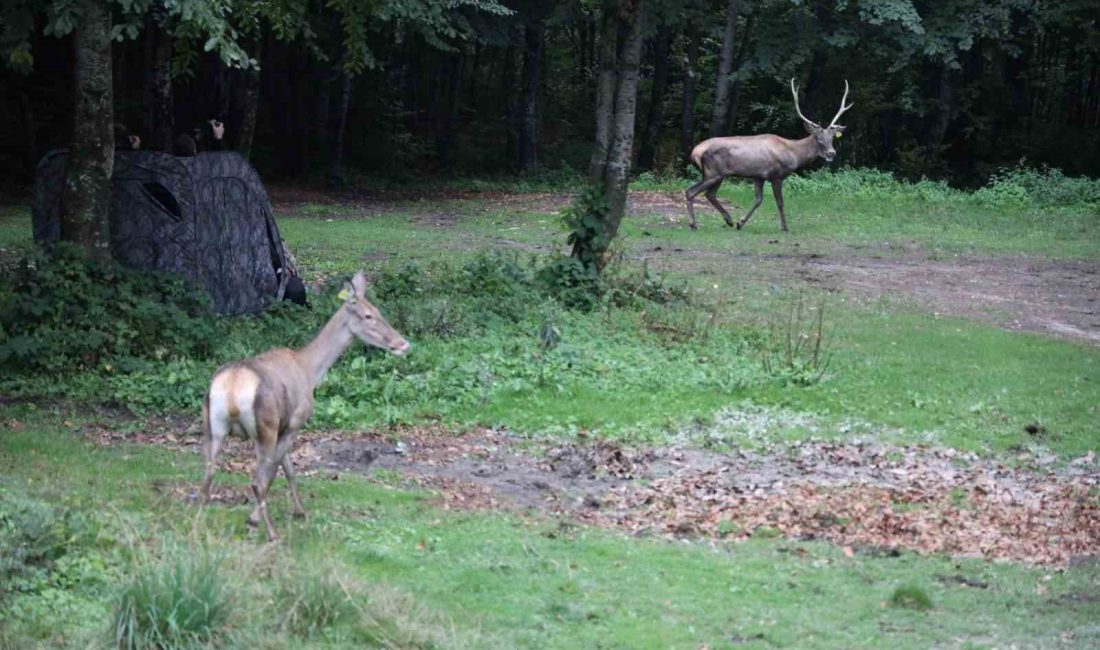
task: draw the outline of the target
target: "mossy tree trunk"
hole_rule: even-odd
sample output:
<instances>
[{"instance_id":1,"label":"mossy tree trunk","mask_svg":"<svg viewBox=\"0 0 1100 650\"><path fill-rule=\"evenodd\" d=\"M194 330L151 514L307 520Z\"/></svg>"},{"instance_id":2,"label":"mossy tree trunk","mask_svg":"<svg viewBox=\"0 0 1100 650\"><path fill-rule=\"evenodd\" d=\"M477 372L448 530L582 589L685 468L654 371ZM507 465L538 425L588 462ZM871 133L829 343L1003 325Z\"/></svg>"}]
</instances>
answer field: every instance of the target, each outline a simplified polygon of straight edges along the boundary
<instances>
[{"instance_id":1,"label":"mossy tree trunk","mask_svg":"<svg viewBox=\"0 0 1100 650\"><path fill-rule=\"evenodd\" d=\"M728 135L729 124L728 124L731 75L733 71L734 53L734 44L738 14L738 0L728 0L726 17L716 85L711 131L711 136L716 137Z\"/></svg>"},{"instance_id":2,"label":"mossy tree trunk","mask_svg":"<svg viewBox=\"0 0 1100 650\"><path fill-rule=\"evenodd\" d=\"M608 252L625 212L634 137L637 89L643 42L643 0L608 0L604 5L603 27L601 31L600 68L596 115L596 138L589 169L589 187L571 211L571 232L572 256L598 272L608 261Z\"/></svg>"},{"instance_id":3,"label":"mossy tree trunk","mask_svg":"<svg viewBox=\"0 0 1100 650\"><path fill-rule=\"evenodd\" d=\"M61 220L61 240L76 244L89 260L104 261L110 260L110 239L108 213L110 197L110 180L113 169L114 146L112 129L113 119L111 25L110 6L97 0L85 0L82 5L82 18L73 38L75 54L74 93L75 97L73 138L69 151Z\"/></svg>"}]
</instances>

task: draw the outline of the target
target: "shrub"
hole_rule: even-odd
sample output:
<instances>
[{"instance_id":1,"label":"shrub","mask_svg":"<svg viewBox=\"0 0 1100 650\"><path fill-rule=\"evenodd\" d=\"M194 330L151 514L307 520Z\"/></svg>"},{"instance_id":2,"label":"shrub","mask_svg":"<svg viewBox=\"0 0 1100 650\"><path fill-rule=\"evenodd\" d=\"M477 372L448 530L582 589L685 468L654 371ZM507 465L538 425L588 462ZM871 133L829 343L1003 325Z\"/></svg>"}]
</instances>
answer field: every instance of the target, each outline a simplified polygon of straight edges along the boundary
<instances>
[{"instance_id":1,"label":"shrub","mask_svg":"<svg viewBox=\"0 0 1100 650\"><path fill-rule=\"evenodd\" d=\"M1081 177L1067 177L1060 170L1044 166L1040 168L1028 167L1024 160L1015 167L1001 169L991 177L987 185L976 192L973 197L981 204L995 207L1026 207L1033 205L1052 207L1081 204L1100 204L1100 180Z\"/></svg>"},{"instance_id":2,"label":"shrub","mask_svg":"<svg viewBox=\"0 0 1100 650\"><path fill-rule=\"evenodd\" d=\"M194 645L211 643L223 634L230 609L230 596L222 578L220 562L206 553L193 554L179 553L173 561L167 560L142 569L121 594L114 622L115 639L118 647L133 650L147 648L165 649L189 647Z\"/></svg>"},{"instance_id":3,"label":"shrub","mask_svg":"<svg viewBox=\"0 0 1100 650\"><path fill-rule=\"evenodd\" d=\"M145 274L127 270L116 264L106 265L87 264L65 247L60 247L52 258L39 253L24 261L16 271L8 288L0 294L0 366L55 372L94 367L125 370L143 360L161 360L174 356L205 356L211 352L216 338L206 297L193 291L180 279L158 274Z\"/></svg>"},{"instance_id":4,"label":"shrub","mask_svg":"<svg viewBox=\"0 0 1100 650\"><path fill-rule=\"evenodd\" d=\"M0 487L0 605L14 592L33 591L44 582L56 562L94 536L94 523L81 511L56 507Z\"/></svg>"}]
</instances>

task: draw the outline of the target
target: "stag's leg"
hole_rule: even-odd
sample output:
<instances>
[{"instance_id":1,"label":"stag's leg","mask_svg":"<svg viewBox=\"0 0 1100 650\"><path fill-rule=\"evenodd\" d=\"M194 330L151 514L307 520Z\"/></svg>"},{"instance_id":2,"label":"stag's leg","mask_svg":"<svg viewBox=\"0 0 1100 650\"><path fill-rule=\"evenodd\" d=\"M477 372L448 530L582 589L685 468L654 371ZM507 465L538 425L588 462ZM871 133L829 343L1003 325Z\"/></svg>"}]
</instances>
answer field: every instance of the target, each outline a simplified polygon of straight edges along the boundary
<instances>
[{"instance_id":1,"label":"stag's leg","mask_svg":"<svg viewBox=\"0 0 1100 650\"><path fill-rule=\"evenodd\" d=\"M253 526L257 525L261 517L266 527L269 542L275 542L278 538L271 520L267 505L267 497L271 483L277 472L281 460L278 454L278 425L273 426L269 423L265 424L261 423L257 428L256 446L257 464L253 476L251 487L257 502L256 508L248 519L248 523Z\"/></svg>"},{"instance_id":2,"label":"stag's leg","mask_svg":"<svg viewBox=\"0 0 1100 650\"><path fill-rule=\"evenodd\" d=\"M713 186L716 187L721 184L723 178L720 176L705 178L691 187L686 192L687 203L690 219L690 228L697 231L697 226L693 203L696 196L701 192L708 189Z\"/></svg>"},{"instance_id":3,"label":"stag's leg","mask_svg":"<svg viewBox=\"0 0 1100 650\"><path fill-rule=\"evenodd\" d=\"M706 191L705 195L707 199L722 215L728 227L734 227L734 222L730 214L726 211L717 198L717 193L721 185L721 180L716 184L714 185Z\"/></svg>"},{"instance_id":4,"label":"stag's leg","mask_svg":"<svg viewBox=\"0 0 1100 650\"><path fill-rule=\"evenodd\" d=\"M203 403L203 432L202 451L205 462L205 476L200 491L201 502L209 502L212 482L216 469L216 458L225 437L230 429L221 417L212 423L210 418L208 398Z\"/></svg>"},{"instance_id":5,"label":"stag's leg","mask_svg":"<svg viewBox=\"0 0 1100 650\"><path fill-rule=\"evenodd\" d=\"M736 226L738 230L742 229L749 220L757 208L761 205L763 198L763 191L764 179L754 179L755 199L753 205L745 216L739 221L738 221Z\"/></svg>"},{"instance_id":6,"label":"stag's leg","mask_svg":"<svg viewBox=\"0 0 1100 650\"><path fill-rule=\"evenodd\" d=\"M785 217L782 189L783 179L776 179L771 181L773 191L778 209L781 228L781 232L788 232L788 229Z\"/></svg>"}]
</instances>

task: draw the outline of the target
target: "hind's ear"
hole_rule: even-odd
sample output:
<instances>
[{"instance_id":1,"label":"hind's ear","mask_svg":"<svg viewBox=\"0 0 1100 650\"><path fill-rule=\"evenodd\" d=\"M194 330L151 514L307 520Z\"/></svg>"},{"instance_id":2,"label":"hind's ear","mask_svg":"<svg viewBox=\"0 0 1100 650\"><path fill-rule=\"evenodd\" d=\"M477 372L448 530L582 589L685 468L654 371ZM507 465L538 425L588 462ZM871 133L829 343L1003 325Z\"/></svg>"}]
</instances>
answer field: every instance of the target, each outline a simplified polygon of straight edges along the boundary
<instances>
[{"instance_id":1,"label":"hind's ear","mask_svg":"<svg viewBox=\"0 0 1100 650\"><path fill-rule=\"evenodd\" d=\"M342 300L347 304L352 304L357 300L357 296L354 286L349 282L345 282L342 289L339 293L337 297Z\"/></svg>"},{"instance_id":2,"label":"hind's ear","mask_svg":"<svg viewBox=\"0 0 1100 650\"><path fill-rule=\"evenodd\" d=\"M362 271L358 271L353 277L350 282L354 292L360 296L364 295L368 285L366 278Z\"/></svg>"}]
</instances>

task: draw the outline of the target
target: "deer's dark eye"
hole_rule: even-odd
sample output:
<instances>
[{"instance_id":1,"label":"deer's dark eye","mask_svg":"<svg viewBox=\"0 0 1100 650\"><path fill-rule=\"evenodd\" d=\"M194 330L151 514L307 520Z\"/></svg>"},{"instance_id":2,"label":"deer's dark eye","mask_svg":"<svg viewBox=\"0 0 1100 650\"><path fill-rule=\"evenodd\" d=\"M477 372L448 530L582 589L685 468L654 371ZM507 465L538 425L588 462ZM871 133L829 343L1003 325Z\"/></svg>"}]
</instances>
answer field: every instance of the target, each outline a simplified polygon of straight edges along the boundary
<instances>
[{"instance_id":1,"label":"deer's dark eye","mask_svg":"<svg viewBox=\"0 0 1100 650\"><path fill-rule=\"evenodd\" d=\"M365 314L364 315L364 319L368 320L372 320L373 318L373 316L371 314L367 313Z\"/></svg>"}]
</instances>

